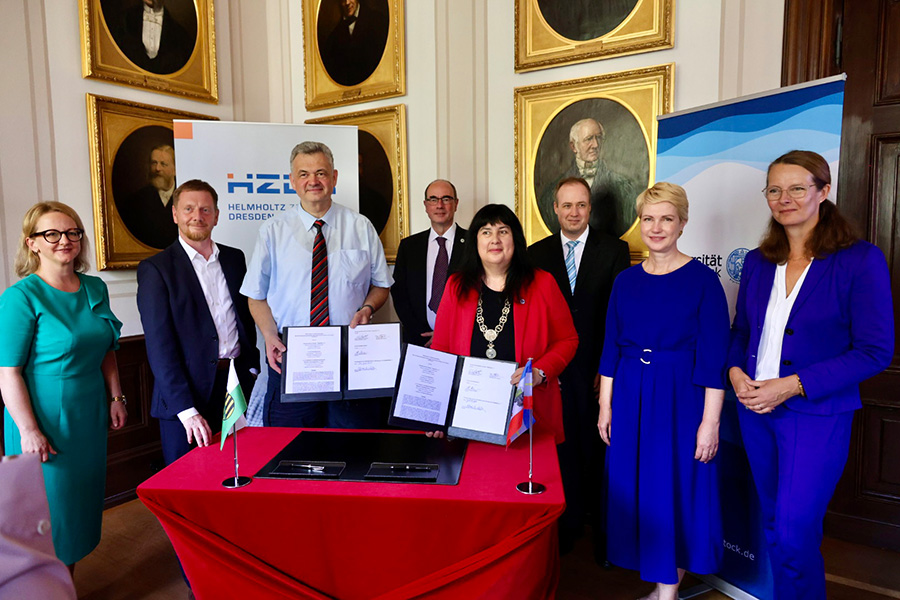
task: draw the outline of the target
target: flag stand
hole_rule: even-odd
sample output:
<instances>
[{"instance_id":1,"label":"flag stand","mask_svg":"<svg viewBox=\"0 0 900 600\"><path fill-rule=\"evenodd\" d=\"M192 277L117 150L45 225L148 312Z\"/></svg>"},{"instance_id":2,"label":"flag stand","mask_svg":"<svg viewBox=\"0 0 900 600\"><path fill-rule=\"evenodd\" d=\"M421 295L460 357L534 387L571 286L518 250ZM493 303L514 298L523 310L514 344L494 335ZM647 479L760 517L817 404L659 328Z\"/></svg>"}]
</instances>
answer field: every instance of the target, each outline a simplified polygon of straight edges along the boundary
<instances>
[{"instance_id":1,"label":"flag stand","mask_svg":"<svg viewBox=\"0 0 900 600\"><path fill-rule=\"evenodd\" d=\"M252 478L248 476L238 476L238 457L236 431L235 425L233 425L231 434L233 439L234 449L234 476L226 479L221 483L224 487L233 489L245 486L252 482Z\"/></svg>"},{"instance_id":2,"label":"flag stand","mask_svg":"<svg viewBox=\"0 0 900 600\"><path fill-rule=\"evenodd\" d=\"M516 489L521 493L528 495L535 495L543 493L546 489L545 485L533 481L533 432L534 426L528 428L529 440L529 468L528 481L522 482L516 485Z\"/></svg>"}]
</instances>

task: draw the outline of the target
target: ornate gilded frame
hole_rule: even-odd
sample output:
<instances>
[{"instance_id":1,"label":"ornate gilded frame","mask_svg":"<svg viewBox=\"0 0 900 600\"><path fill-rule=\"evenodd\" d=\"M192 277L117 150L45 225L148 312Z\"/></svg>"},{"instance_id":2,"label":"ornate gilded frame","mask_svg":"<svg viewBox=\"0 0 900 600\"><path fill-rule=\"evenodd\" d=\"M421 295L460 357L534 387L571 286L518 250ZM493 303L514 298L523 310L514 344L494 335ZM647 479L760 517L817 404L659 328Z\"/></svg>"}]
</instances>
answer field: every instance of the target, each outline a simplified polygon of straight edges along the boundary
<instances>
[{"instance_id":1,"label":"ornate gilded frame","mask_svg":"<svg viewBox=\"0 0 900 600\"><path fill-rule=\"evenodd\" d=\"M539 0L516 0L515 33L515 71L521 72L657 50L674 47L674 0L638 0L632 11L612 30L595 38L581 41L567 38L552 28L540 10ZM567 2L570 0L556 0L560 2Z\"/></svg>"},{"instance_id":2,"label":"ornate gilded frame","mask_svg":"<svg viewBox=\"0 0 900 600\"><path fill-rule=\"evenodd\" d=\"M409 225L406 126L406 109L404 105L396 105L386 107L327 117L305 120L310 124L356 125L360 131L368 133L376 139L390 163L392 182L392 195L390 211L387 222L380 235L388 263L394 263L400 240L408 235ZM360 153L365 145L360 144Z\"/></svg>"},{"instance_id":3,"label":"ornate gilded frame","mask_svg":"<svg viewBox=\"0 0 900 600\"><path fill-rule=\"evenodd\" d=\"M319 40L319 19L324 17L322 8L334 11L338 0L303 0L302 5L304 56L305 103L307 110L316 110L329 107L350 105L372 100L406 95L405 32L405 9L403 0L382 0L388 5L388 26L386 44L380 60L370 75L360 83L352 85L342 85L330 76L323 61Z\"/></svg>"},{"instance_id":4,"label":"ornate gilded frame","mask_svg":"<svg viewBox=\"0 0 900 600\"><path fill-rule=\"evenodd\" d=\"M113 30L119 31L108 24L99 0L79 0L81 22L82 70L85 77L212 103L218 103L218 93L213 0L179 0L193 6L196 13L197 35L192 53L181 68L171 73L157 74L139 66L129 58L114 38ZM111 5L118 7L118 3Z\"/></svg>"},{"instance_id":5,"label":"ornate gilded frame","mask_svg":"<svg viewBox=\"0 0 900 600\"><path fill-rule=\"evenodd\" d=\"M557 116L566 109L584 100L613 103L620 112L626 111L636 123L642 139L630 141L636 146L645 143L649 162L649 178L642 185L650 185L655 179L655 158L657 135L657 116L671 111L673 99L674 62L661 65L591 77L525 87L515 89L515 117L516 213L522 222L528 243L541 239L551 233L541 216L535 185L538 150L542 138ZM640 239L640 234L636 220L621 237L629 243L633 257L641 256L646 250ZM604 146L601 157L609 152ZM568 161L574 160L570 153Z\"/></svg>"},{"instance_id":6,"label":"ornate gilded frame","mask_svg":"<svg viewBox=\"0 0 900 600\"><path fill-rule=\"evenodd\" d=\"M124 269L136 267L138 262L160 251L140 242L125 226L116 208L113 183L113 166L123 142L136 132L146 127L173 129L173 119L200 119L215 120L215 117L174 110L90 94L86 94L95 237L98 270ZM145 161L149 155L149 148L145 148L147 155L141 155ZM135 165L135 170L142 167Z\"/></svg>"}]
</instances>

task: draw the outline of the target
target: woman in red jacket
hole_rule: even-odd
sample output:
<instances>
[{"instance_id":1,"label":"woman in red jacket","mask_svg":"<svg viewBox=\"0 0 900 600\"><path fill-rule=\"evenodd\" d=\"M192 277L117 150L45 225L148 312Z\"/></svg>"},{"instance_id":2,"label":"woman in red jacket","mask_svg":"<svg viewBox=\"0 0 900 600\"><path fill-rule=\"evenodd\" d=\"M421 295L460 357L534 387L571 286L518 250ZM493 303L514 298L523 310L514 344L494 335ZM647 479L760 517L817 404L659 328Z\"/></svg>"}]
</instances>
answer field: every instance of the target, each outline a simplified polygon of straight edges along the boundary
<instances>
[{"instance_id":1,"label":"woman in red jacket","mask_svg":"<svg viewBox=\"0 0 900 600\"><path fill-rule=\"evenodd\" d=\"M553 277L549 274L533 267L528 257L523 229L515 214L505 205L489 204L480 209L474 216L466 237L460 269L448 282L437 315L432 345L433 349L460 355L512 361L523 365L529 358L533 359L534 406L536 427L552 432L558 445L564 440L560 391L558 377L576 353L578 338L566 303ZM518 383L523 367L513 373L511 384Z\"/></svg>"}]
</instances>

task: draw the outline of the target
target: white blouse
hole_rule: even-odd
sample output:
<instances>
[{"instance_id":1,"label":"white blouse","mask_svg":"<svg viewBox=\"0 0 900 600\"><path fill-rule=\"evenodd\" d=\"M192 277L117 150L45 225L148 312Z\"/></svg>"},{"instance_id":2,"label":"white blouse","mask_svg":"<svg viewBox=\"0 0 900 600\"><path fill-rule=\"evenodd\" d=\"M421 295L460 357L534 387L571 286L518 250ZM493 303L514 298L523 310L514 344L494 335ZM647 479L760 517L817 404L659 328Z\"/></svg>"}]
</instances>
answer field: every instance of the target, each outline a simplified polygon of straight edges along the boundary
<instances>
[{"instance_id":1,"label":"white blouse","mask_svg":"<svg viewBox=\"0 0 900 600\"><path fill-rule=\"evenodd\" d=\"M811 265L812 260L806 267L788 296L786 289L786 264L777 265L775 276L766 311L762 335L760 339L757 355L757 367L754 379L758 381L780 378L780 371L783 340L785 328L795 301Z\"/></svg>"}]
</instances>

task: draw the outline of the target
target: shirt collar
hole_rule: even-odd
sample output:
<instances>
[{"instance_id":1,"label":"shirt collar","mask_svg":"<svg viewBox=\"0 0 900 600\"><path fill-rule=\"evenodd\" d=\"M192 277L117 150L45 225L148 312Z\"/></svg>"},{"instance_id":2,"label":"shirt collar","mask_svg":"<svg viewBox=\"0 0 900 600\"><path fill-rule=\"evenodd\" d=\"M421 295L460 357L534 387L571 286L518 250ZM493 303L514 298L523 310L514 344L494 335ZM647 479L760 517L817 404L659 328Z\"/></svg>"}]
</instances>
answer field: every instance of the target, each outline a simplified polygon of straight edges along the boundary
<instances>
[{"instance_id":1,"label":"shirt collar","mask_svg":"<svg viewBox=\"0 0 900 600\"><path fill-rule=\"evenodd\" d=\"M334 212L335 212L333 199L331 205L326 213L321 217L316 217L305 211L300 203L297 204L297 212L304 226L305 230L309 231L313 228L315 221L321 219L326 224L334 228Z\"/></svg>"},{"instance_id":2,"label":"shirt collar","mask_svg":"<svg viewBox=\"0 0 900 600\"><path fill-rule=\"evenodd\" d=\"M219 253L218 247L212 239L211 241L213 249L209 260L205 259L200 253L186 242L179 233L178 240L192 263L198 256L202 259L204 263L212 262L217 260Z\"/></svg>"},{"instance_id":3,"label":"shirt collar","mask_svg":"<svg viewBox=\"0 0 900 600\"><path fill-rule=\"evenodd\" d=\"M455 240L456 230L457 226L455 221L448 230L441 235L437 234L433 227L429 229L429 237L428 242L429 244L435 241L439 237L443 237L448 240L452 241Z\"/></svg>"},{"instance_id":4,"label":"shirt collar","mask_svg":"<svg viewBox=\"0 0 900 600\"><path fill-rule=\"evenodd\" d=\"M575 241L577 241L582 245L586 244L586 240L587 240L590 229L588 226L585 230ZM566 244L570 241L573 241L566 237L562 231L560 231L560 236L562 243L563 248L566 248Z\"/></svg>"},{"instance_id":5,"label":"shirt collar","mask_svg":"<svg viewBox=\"0 0 900 600\"><path fill-rule=\"evenodd\" d=\"M161 7L156 11L151 7L144 4L143 7L143 14L145 19L150 18L154 20L161 19L164 11L164 7Z\"/></svg>"}]
</instances>

